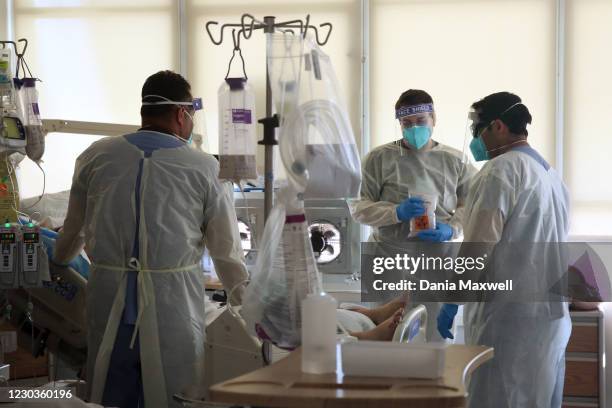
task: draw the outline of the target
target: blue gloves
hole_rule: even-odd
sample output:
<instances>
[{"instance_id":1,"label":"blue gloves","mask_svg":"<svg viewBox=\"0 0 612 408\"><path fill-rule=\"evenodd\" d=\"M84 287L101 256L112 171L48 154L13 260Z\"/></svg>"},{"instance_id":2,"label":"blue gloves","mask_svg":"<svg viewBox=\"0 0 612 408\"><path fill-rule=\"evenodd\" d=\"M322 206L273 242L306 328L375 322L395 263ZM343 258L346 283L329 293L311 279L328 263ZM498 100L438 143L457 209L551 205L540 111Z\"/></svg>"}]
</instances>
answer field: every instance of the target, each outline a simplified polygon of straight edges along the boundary
<instances>
[{"instance_id":1,"label":"blue gloves","mask_svg":"<svg viewBox=\"0 0 612 408\"><path fill-rule=\"evenodd\" d=\"M448 339L446 338L454 339L454 337L450 331L452 327L454 318L457 313L458 309L458 305L444 303L437 317L437 328L440 334L443 338Z\"/></svg>"},{"instance_id":2,"label":"blue gloves","mask_svg":"<svg viewBox=\"0 0 612 408\"><path fill-rule=\"evenodd\" d=\"M53 259L54 251L58 234L54 231L45 228L41 228L41 239L46 251L50 264L58 265ZM59 265L60 266L68 266L75 270L82 276L87 280L89 276L89 264L83 256L79 255L73 259L66 265Z\"/></svg>"},{"instance_id":3,"label":"blue gloves","mask_svg":"<svg viewBox=\"0 0 612 408\"><path fill-rule=\"evenodd\" d=\"M40 233L44 236L50 238L54 240L57 239L57 238L59 234L53 230L52 230L45 228L40 228Z\"/></svg>"},{"instance_id":4,"label":"blue gloves","mask_svg":"<svg viewBox=\"0 0 612 408\"><path fill-rule=\"evenodd\" d=\"M425 208L423 204L423 200L421 198L413 197L405 200L400 203L396 208L397 217L401 221L408 221L415 217L420 216L425 214Z\"/></svg>"},{"instance_id":5,"label":"blue gloves","mask_svg":"<svg viewBox=\"0 0 612 408\"><path fill-rule=\"evenodd\" d=\"M452 239L453 235L453 231L452 227L447 224L440 222L436 222L436 230L425 230L417 233L417 237L425 241L436 242L443 242Z\"/></svg>"}]
</instances>

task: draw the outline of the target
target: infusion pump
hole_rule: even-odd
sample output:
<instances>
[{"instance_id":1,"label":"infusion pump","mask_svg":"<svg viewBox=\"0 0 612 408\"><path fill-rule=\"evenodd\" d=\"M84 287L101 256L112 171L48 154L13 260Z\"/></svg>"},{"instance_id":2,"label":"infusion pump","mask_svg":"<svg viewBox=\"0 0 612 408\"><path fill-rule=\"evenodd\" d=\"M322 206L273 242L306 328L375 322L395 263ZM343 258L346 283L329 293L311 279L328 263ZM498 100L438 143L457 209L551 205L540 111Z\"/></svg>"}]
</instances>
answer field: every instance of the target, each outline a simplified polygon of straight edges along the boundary
<instances>
[{"instance_id":1,"label":"infusion pump","mask_svg":"<svg viewBox=\"0 0 612 408\"><path fill-rule=\"evenodd\" d=\"M50 280L49 274L48 259L42 243L40 228L32 223L22 224L6 223L0 225L0 289L9 289L21 287L42 287L42 281Z\"/></svg>"}]
</instances>

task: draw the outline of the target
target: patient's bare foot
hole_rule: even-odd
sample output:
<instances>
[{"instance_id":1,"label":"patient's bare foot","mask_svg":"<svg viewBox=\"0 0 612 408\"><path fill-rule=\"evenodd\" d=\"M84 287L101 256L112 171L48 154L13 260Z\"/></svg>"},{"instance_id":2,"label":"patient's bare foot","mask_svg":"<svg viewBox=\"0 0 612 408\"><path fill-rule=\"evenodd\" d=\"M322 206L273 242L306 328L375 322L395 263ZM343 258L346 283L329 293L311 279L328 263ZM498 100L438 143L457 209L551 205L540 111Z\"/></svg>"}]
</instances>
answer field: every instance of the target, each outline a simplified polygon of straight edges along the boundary
<instances>
[{"instance_id":1,"label":"patient's bare foot","mask_svg":"<svg viewBox=\"0 0 612 408\"><path fill-rule=\"evenodd\" d=\"M406 303L406 299L404 295L387 303L381 306L371 309L366 308L362 307L351 308L350 310L363 314L368 317L377 325L381 324L394 314L398 308L404 308Z\"/></svg>"},{"instance_id":2,"label":"patient's bare foot","mask_svg":"<svg viewBox=\"0 0 612 408\"><path fill-rule=\"evenodd\" d=\"M350 335L362 340L388 341L392 340L393 336L398 325L401 320L403 313L403 307L396 309L394 313L387 319L373 329L367 331L361 332L351 332Z\"/></svg>"}]
</instances>

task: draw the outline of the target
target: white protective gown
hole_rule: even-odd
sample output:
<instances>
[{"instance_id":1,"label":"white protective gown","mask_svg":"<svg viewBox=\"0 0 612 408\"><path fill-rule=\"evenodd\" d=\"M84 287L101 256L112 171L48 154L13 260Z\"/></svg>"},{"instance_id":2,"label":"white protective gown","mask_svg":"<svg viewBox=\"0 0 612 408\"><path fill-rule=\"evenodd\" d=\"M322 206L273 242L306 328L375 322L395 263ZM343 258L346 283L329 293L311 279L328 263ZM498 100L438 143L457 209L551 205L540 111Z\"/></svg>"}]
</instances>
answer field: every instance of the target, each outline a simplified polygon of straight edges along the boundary
<instances>
[{"instance_id":1,"label":"white protective gown","mask_svg":"<svg viewBox=\"0 0 612 408\"><path fill-rule=\"evenodd\" d=\"M219 165L213 157L182 143L179 147L158 149L149 154L127 141L128 136L107 138L94 143L77 158L64 230L58 240L55 261L61 263L72 258L82 247L83 239L93 264L88 286L87 306L88 328L88 381L91 387L91 401L100 403L104 389L110 358L125 304L127 270L137 271L138 305L138 328L145 406L149 408L175 406L171 396L188 385L202 383L204 366L204 278L200 262L206 245L215 263L216 270L226 288L231 288L247 278L233 203L227 187L217 180ZM138 262L131 258L137 229L140 256ZM163 133L147 132L147 137L160 139L174 137ZM234 293L233 303L239 303L243 294L241 288Z\"/></svg>"},{"instance_id":2,"label":"white protective gown","mask_svg":"<svg viewBox=\"0 0 612 408\"><path fill-rule=\"evenodd\" d=\"M565 242L568 234L569 214L569 198L566 188L554 169L545 167L532 156L526 153L527 147L512 150L487 162L475 178L466 205L465 242L488 242L496 255L497 265L508 265L508 268L496 268L495 273L507 276L496 276L496 282L512 278L522 294L531 290L545 292L553 281L565 272L560 268L546 268L536 267L543 247L532 243L550 243ZM464 313L465 335L466 344L494 346L494 358L473 372L469 386L469 407L528 408L561 408L564 373L564 356L571 329L567 302L501 302L493 300L488 302L466 303ZM517 247L521 249L520 257L516 252Z\"/></svg>"},{"instance_id":3,"label":"white protective gown","mask_svg":"<svg viewBox=\"0 0 612 408\"><path fill-rule=\"evenodd\" d=\"M461 237L464 203L468 193L469 182L477 170L471 165L466 165L462 157L462 153L457 150L439 143L428 151L417 151L406 148L399 140L375 148L365 158L363 166L360 199L353 203L352 208L353 216L356 221L373 227L372 241L395 243L407 241L410 230L410 222L399 222L395 208L412 193L425 193L438 195L438 204L435 212L437 220L451 225L454 231L453 238Z\"/></svg>"},{"instance_id":4,"label":"white protective gown","mask_svg":"<svg viewBox=\"0 0 612 408\"><path fill-rule=\"evenodd\" d=\"M438 143L428 151L418 151L406 148L399 140L375 148L365 158L363 166L360 199L351 204L353 218L358 222L373 227L373 232L370 237L370 241L383 242L396 246L409 241L413 246L421 240L417 238L408 238L410 231L410 222L401 222L397 217L396 207L413 193L424 193L437 195L436 220L450 225L453 229L453 239L461 237L463 233L464 202L468 194L469 183L477 171L475 167L465 163L461 152L448 146ZM436 327L436 317L441 305L437 302L420 302L426 306L428 313L427 340L442 341ZM409 302L407 308L417 305Z\"/></svg>"}]
</instances>

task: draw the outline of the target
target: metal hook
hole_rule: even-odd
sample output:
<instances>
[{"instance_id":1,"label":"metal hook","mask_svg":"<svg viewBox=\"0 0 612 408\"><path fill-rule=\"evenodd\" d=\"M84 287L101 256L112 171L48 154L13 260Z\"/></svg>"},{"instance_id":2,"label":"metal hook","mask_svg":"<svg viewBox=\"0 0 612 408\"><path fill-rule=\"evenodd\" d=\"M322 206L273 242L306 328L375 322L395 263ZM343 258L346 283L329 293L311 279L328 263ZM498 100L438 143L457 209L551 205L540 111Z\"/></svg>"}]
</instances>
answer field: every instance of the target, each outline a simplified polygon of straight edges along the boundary
<instances>
[{"instance_id":1,"label":"metal hook","mask_svg":"<svg viewBox=\"0 0 612 408\"><path fill-rule=\"evenodd\" d=\"M220 30L220 36L219 41L215 41L211 32L209 26L214 25L218 25L219 23L215 21L210 21L205 24L205 28L211 40L215 45L219 45L222 43L223 39L223 29Z\"/></svg>"},{"instance_id":2,"label":"metal hook","mask_svg":"<svg viewBox=\"0 0 612 408\"><path fill-rule=\"evenodd\" d=\"M236 37L232 33L234 41L234 48L240 47L240 33L245 40L250 39L254 30L263 28L265 30L270 28L271 23L262 22L258 20L250 14L244 13L241 17L240 24L223 24L220 29L219 39L215 39L211 30L211 26L220 24L216 21L210 21L205 24L206 31L212 43L219 46L223 42L224 32L226 27L240 27ZM295 20L287 21L282 23L274 24L274 28L281 32L295 34L292 29L299 25L300 33L305 39L309 28L315 31L315 38L318 45L322 46L326 44L330 38L333 27L331 23L326 23L320 24L318 28L310 25L310 15L308 14L305 20L305 25L303 20ZM322 41L319 35L319 28L329 28L323 40Z\"/></svg>"},{"instance_id":3,"label":"metal hook","mask_svg":"<svg viewBox=\"0 0 612 408\"><path fill-rule=\"evenodd\" d=\"M249 40L253 32L254 26L256 19L250 14L246 13L241 16L241 22L243 33L244 38ZM250 18L251 20L248 31L246 28L244 22L245 18Z\"/></svg>"},{"instance_id":4,"label":"metal hook","mask_svg":"<svg viewBox=\"0 0 612 408\"><path fill-rule=\"evenodd\" d=\"M331 23L324 23L319 25L320 28L327 27L329 27L329 31L327 31L327 35L325 36L325 40L322 40L324 41L319 40L319 31L316 26L312 26L308 27L314 30L317 43L321 46L325 45L329 39L330 34L331 36L332 27Z\"/></svg>"},{"instance_id":5,"label":"metal hook","mask_svg":"<svg viewBox=\"0 0 612 408\"><path fill-rule=\"evenodd\" d=\"M19 58L20 56L22 59L25 54L26 50L28 46L28 40L24 38L17 40L18 43L23 42L25 42L25 44L23 48L21 53L20 53L16 51L16 52ZM17 51L17 46L16 49Z\"/></svg>"},{"instance_id":6,"label":"metal hook","mask_svg":"<svg viewBox=\"0 0 612 408\"><path fill-rule=\"evenodd\" d=\"M245 79L248 79L246 72L245 63L244 59L241 52L240 45L240 35L242 32L244 37L244 33L242 29L238 31L238 33L236 36L236 31L234 28L232 31L232 35L234 46L232 53L232 56L228 64L228 69L225 78L226 79L228 78L231 70L231 65L237 51L242 63L243 74Z\"/></svg>"},{"instance_id":7,"label":"metal hook","mask_svg":"<svg viewBox=\"0 0 612 408\"><path fill-rule=\"evenodd\" d=\"M232 29L232 36L234 48L234 50L240 50L240 34L242 31L242 29L238 31L238 35L236 37L236 30L234 29Z\"/></svg>"},{"instance_id":8,"label":"metal hook","mask_svg":"<svg viewBox=\"0 0 612 408\"><path fill-rule=\"evenodd\" d=\"M325 27L329 27L329 29L325 38L321 43L319 40L318 30L315 29L316 39L318 45L323 46L327 43L330 37L332 30L333 27L331 23L323 23L318 26L321 28Z\"/></svg>"},{"instance_id":9,"label":"metal hook","mask_svg":"<svg viewBox=\"0 0 612 408\"><path fill-rule=\"evenodd\" d=\"M15 78L19 78L20 70L23 70L24 77L27 71L28 76L33 77L33 76L26 61L25 60L24 56L28 46L28 40L24 38L17 40L18 43L25 43L21 53L17 51L17 44L15 44L16 53L18 58L17 59Z\"/></svg>"},{"instance_id":10,"label":"metal hook","mask_svg":"<svg viewBox=\"0 0 612 408\"><path fill-rule=\"evenodd\" d=\"M305 27L307 27L303 30L302 35L303 37L301 38L305 39L307 34L307 30L309 26L310 16L311 15L307 14L306 18Z\"/></svg>"},{"instance_id":11,"label":"metal hook","mask_svg":"<svg viewBox=\"0 0 612 408\"><path fill-rule=\"evenodd\" d=\"M15 42L13 41L0 41L1 44L2 42L3 48L4 49L5 49L7 44L13 45L14 51L17 56L19 55L17 51L17 46Z\"/></svg>"},{"instance_id":12,"label":"metal hook","mask_svg":"<svg viewBox=\"0 0 612 408\"><path fill-rule=\"evenodd\" d=\"M304 24L302 20L293 20L285 22L279 24L275 24L275 28L284 33L290 32L290 33L294 34L294 31L291 29L281 29L281 27L294 27L293 24L299 24L300 33L304 32Z\"/></svg>"}]
</instances>

